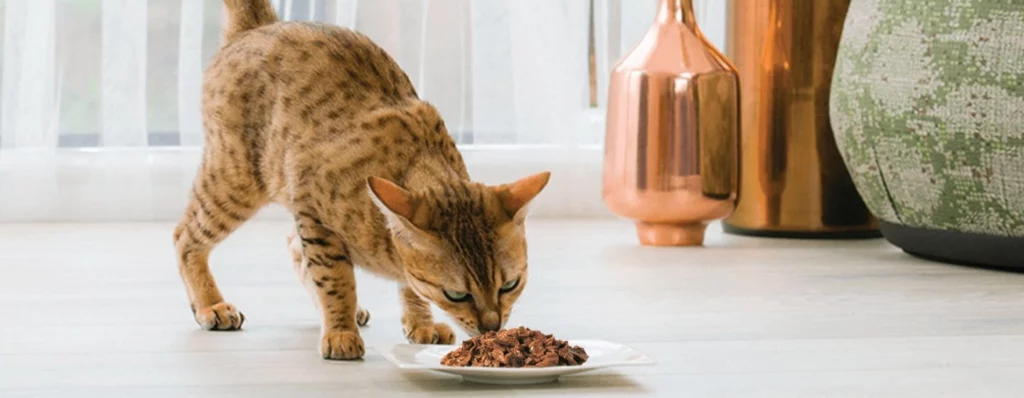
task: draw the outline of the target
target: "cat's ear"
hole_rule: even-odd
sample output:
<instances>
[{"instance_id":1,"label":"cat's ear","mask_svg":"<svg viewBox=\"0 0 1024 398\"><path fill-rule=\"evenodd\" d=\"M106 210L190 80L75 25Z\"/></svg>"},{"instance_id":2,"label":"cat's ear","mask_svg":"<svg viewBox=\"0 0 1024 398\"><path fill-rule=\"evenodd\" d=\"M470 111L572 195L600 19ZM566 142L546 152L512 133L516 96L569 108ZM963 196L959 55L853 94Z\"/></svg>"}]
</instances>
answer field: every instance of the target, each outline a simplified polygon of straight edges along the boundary
<instances>
[{"instance_id":1,"label":"cat's ear","mask_svg":"<svg viewBox=\"0 0 1024 398\"><path fill-rule=\"evenodd\" d=\"M410 221L412 218L418 204L411 194L406 190L392 182L381 178L371 176L367 178L368 189L371 197L380 210L386 214L390 213Z\"/></svg>"},{"instance_id":2,"label":"cat's ear","mask_svg":"<svg viewBox=\"0 0 1024 398\"><path fill-rule=\"evenodd\" d=\"M420 201L408 191L394 183L385 179L370 176L367 180L368 190L372 200L385 217L389 228L397 238L419 247L424 242L426 233L421 225L425 224Z\"/></svg>"},{"instance_id":3,"label":"cat's ear","mask_svg":"<svg viewBox=\"0 0 1024 398\"><path fill-rule=\"evenodd\" d=\"M543 172L525 177L509 184L506 184L499 187L499 196L503 207L507 214L516 221L520 221L525 217L526 209L531 201L544 189L550 178L550 172Z\"/></svg>"}]
</instances>

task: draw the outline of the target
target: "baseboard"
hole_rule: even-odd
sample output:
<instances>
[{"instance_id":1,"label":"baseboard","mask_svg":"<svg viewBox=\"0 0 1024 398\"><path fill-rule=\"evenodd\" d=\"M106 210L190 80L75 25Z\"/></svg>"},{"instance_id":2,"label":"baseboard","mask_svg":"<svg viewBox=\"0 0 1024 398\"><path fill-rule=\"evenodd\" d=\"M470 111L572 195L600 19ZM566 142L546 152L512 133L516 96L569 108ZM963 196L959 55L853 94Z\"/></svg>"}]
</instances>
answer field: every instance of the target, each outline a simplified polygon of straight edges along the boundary
<instances>
[{"instance_id":1,"label":"baseboard","mask_svg":"<svg viewBox=\"0 0 1024 398\"><path fill-rule=\"evenodd\" d=\"M195 148L171 148L105 149L58 149L38 150L18 149L0 150L0 222L121 222L176 221L183 211L192 180L200 160L200 150ZM531 217L552 218L610 217L600 198L601 149L597 147L567 148L539 146L469 146L462 150L472 177L478 181L494 184L511 181L531 173L547 170L552 172L552 181L531 207ZM290 217L279 206L269 206L257 217L264 219L284 219Z\"/></svg>"}]
</instances>

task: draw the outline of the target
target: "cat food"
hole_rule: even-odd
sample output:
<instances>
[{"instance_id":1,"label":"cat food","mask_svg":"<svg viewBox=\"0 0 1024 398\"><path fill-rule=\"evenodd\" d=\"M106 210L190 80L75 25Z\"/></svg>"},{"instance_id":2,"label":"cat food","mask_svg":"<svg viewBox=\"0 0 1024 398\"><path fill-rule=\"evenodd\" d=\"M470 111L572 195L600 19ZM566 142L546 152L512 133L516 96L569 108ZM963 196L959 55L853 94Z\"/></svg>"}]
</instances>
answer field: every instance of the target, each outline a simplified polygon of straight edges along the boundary
<instances>
[{"instance_id":1,"label":"cat food","mask_svg":"<svg viewBox=\"0 0 1024 398\"><path fill-rule=\"evenodd\" d=\"M490 332L464 341L461 346L445 355L441 360L443 366L518 368L565 366L581 365L589 358L584 349L578 346L571 346L565 341L556 339L552 336L520 326L519 328Z\"/></svg>"}]
</instances>

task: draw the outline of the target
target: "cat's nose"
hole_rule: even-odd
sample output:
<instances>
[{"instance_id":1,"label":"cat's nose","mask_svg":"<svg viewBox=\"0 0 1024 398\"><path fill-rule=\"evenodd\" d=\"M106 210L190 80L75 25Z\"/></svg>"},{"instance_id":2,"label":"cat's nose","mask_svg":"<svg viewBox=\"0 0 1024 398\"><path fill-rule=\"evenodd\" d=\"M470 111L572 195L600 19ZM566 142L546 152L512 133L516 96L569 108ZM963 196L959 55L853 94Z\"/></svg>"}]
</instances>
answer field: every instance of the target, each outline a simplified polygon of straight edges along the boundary
<instances>
[{"instance_id":1,"label":"cat's nose","mask_svg":"<svg viewBox=\"0 0 1024 398\"><path fill-rule=\"evenodd\" d=\"M499 330L501 326L500 317L497 312L489 311L482 315L478 326L478 330L482 333Z\"/></svg>"}]
</instances>

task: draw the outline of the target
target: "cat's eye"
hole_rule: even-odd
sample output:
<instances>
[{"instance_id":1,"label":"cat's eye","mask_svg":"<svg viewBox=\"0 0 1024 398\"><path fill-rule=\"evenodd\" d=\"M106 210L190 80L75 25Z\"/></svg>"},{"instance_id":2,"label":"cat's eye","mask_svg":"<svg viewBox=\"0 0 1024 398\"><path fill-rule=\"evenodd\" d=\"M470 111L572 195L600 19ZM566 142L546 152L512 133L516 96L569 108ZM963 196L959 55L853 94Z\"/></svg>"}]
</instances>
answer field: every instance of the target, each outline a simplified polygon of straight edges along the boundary
<instances>
[{"instance_id":1,"label":"cat's eye","mask_svg":"<svg viewBox=\"0 0 1024 398\"><path fill-rule=\"evenodd\" d=\"M445 289L443 292L447 299L453 302L463 302L467 301L471 297L468 293L462 292L458 292L452 291Z\"/></svg>"},{"instance_id":2,"label":"cat's eye","mask_svg":"<svg viewBox=\"0 0 1024 398\"><path fill-rule=\"evenodd\" d=\"M518 278L508 281L499 288L502 293L506 293L511 291L515 289L519 284L519 278Z\"/></svg>"}]
</instances>

